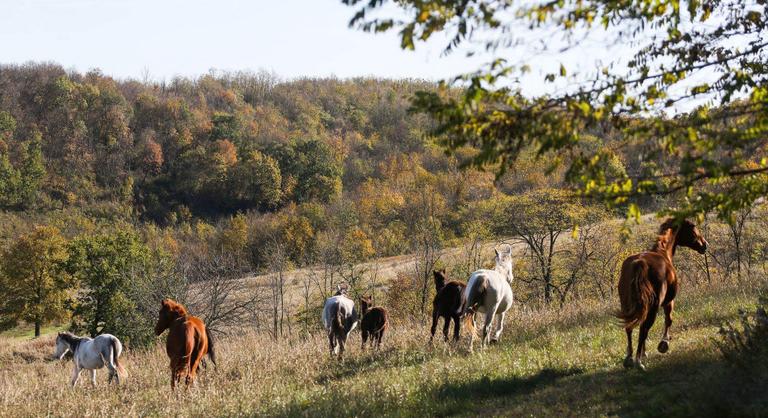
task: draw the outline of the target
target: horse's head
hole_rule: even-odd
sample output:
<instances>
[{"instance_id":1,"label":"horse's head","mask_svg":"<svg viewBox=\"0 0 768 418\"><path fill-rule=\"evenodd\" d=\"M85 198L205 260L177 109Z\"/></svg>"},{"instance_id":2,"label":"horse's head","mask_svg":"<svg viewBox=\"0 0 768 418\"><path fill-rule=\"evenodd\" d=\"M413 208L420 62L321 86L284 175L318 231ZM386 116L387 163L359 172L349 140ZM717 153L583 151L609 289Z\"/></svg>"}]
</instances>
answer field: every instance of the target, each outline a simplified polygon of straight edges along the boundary
<instances>
[{"instance_id":1,"label":"horse's head","mask_svg":"<svg viewBox=\"0 0 768 418\"><path fill-rule=\"evenodd\" d=\"M675 223L674 219L670 218L661 225L659 233L663 234L670 228L677 231L675 241L675 245L691 248L701 254L705 254L708 244L707 242L694 223L688 220L684 220L680 223Z\"/></svg>"},{"instance_id":2,"label":"horse's head","mask_svg":"<svg viewBox=\"0 0 768 418\"><path fill-rule=\"evenodd\" d=\"M55 352L53 355L53 359L61 360L70 349L70 345L68 337L72 334L67 333L63 333L59 332L56 339Z\"/></svg>"},{"instance_id":3,"label":"horse's head","mask_svg":"<svg viewBox=\"0 0 768 418\"><path fill-rule=\"evenodd\" d=\"M446 269L443 269L439 270L433 270L433 274L435 283L436 291L438 292L444 287L447 280L446 271Z\"/></svg>"},{"instance_id":4,"label":"horse's head","mask_svg":"<svg viewBox=\"0 0 768 418\"><path fill-rule=\"evenodd\" d=\"M345 297L347 294L347 287L342 287L342 285L337 285L337 289L335 295L336 296L344 295Z\"/></svg>"},{"instance_id":5,"label":"horse's head","mask_svg":"<svg viewBox=\"0 0 768 418\"><path fill-rule=\"evenodd\" d=\"M507 245L505 249L500 252L498 249L495 249L495 263L496 265L495 270L499 271L505 278L507 282L511 284L513 280L512 265L513 261L512 256L512 246Z\"/></svg>"},{"instance_id":6,"label":"horse's head","mask_svg":"<svg viewBox=\"0 0 768 418\"><path fill-rule=\"evenodd\" d=\"M155 331L156 335L160 335L165 329L169 328L172 322L180 317L186 316L187 313L184 307L171 299L164 299L161 304L161 307L158 316L158 321L155 327Z\"/></svg>"},{"instance_id":7,"label":"horse's head","mask_svg":"<svg viewBox=\"0 0 768 418\"><path fill-rule=\"evenodd\" d=\"M373 301L372 296L361 296L360 300L361 310L361 315L365 315L368 311L373 305Z\"/></svg>"}]
</instances>

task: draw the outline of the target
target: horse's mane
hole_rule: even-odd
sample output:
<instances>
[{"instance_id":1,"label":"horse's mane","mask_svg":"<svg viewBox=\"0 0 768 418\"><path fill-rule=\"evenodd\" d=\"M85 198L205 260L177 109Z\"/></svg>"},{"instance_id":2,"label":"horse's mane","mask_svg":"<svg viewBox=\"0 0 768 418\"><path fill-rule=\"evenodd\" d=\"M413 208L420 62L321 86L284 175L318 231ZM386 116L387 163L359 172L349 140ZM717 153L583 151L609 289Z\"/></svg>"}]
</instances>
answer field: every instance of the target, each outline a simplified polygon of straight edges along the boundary
<instances>
[{"instance_id":1,"label":"horse's mane","mask_svg":"<svg viewBox=\"0 0 768 418\"><path fill-rule=\"evenodd\" d=\"M172 314L177 317L184 317L188 315L188 313L184 306L170 299L165 299L163 302L163 306L166 311Z\"/></svg>"},{"instance_id":2,"label":"horse's mane","mask_svg":"<svg viewBox=\"0 0 768 418\"><path fill-rule=\"evenodd\" d=\"M665 234L668 229L672 229L675 230L681 225L674 219L676 218L667 218L661 225L659 228L658 234L661 236Z\"/></svg>"},{"instance_id":3,"label":"horse's mane","mask_svg":"<svg viewBox=\"0 0 768 418\"><path fill-rule=\"evenodd\" d=\"M666 251L669 239L669 235L665 233L667 232L665 231L669 229L669 227L662 232L657 236L656 241L652 247L651 248L652 251Z\"/></svg>"},{"instance_id":4,"label":"horse's mane","mask_svg":"<svg viewBox=\"0 0 768 418\"><path fill-rule=\"evenodd\" d=\"M69 332L58 333L58 337L65 341L69 345L72 352L74 353L81 342L87 338L83 337L79 337Z\"/></svg>"}]
</instances>

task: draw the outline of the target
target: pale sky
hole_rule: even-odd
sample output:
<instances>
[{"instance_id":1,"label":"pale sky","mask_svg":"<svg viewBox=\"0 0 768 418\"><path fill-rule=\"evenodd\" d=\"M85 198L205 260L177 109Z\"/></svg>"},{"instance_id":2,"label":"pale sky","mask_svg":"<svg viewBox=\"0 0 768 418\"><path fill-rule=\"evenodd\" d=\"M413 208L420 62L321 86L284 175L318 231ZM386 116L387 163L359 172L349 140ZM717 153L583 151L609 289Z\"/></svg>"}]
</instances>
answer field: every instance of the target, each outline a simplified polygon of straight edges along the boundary
<instances>
[{"instance_id":1,"label":"pale sky","mask_svg":"<svg viewBox=\"0 0 768 418\"><path fill-rule=\"evenodd\" d=\"M445 43L442 39L417 44L416 51L402 51L397 33L369 34L348 28L347 24L355 10L336 0L0 0L0 64L19 64L31 61L54 62L81 72L96 68L113 77L142 79L146 74L154 81L168 80L175 76L196 77L211 70L243 70L272 72L282 79L335 76L341 78L361 76L439 80L475 70L492 57L481 54L468 59L463 52L440 56ZM560 33L533 32L521 30L525 45L548 45L554 52L533 54L519 48L513 51L503 51L511 62L530 65L532 71L517 84L525 94L531 96L572 88L581 80L572 74L592 74L618 58L626 61L633 50L625 45L607 45L608 34L596 30L575 49L562 54L556 50L565 43ZM545 73L559 73L560 63L567 67L570 80L559 80L555 85L543 82Z\"/></svg>"},{"instance_id":2,"label":"pale sky","mask_svg":"<svg viewBox=\"0 0 768 418\"><path fill-rule=\"evenodd\" d=\"M421 46L417 52L401 51L396 34L367 34L348 28L346 24L355 11L336 0L0 0L0 63L23 63L29 61L51 61L82 71L99 67L106 75L140 78L145 69L156 79L170 78L176 75L197 76L213 68L221 70L267 70L285 78L304 76L377 76L391 78L413 77L436 80L474 69L480 61L467 59L462 55L440 58L440 45Z\"/></svg>"}]
</instances>

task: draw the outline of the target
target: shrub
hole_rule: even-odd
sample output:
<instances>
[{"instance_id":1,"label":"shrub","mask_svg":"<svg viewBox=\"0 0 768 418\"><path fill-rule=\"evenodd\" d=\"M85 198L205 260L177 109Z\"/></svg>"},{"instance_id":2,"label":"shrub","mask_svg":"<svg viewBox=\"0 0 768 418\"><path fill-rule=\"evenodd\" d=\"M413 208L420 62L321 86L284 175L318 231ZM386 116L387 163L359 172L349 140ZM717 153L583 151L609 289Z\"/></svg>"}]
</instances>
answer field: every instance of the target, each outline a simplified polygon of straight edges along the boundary
<instances>
[{"instance_id":1,"label":"shrub","mask_svg":"<svg viewBox=\"0 0 768 418\"><path fill-rule=\"evenodd\" d=\"M740 367L752 369L756 363L764 364L768 363L768 313L766 309L768 305L768 297L760 296L756 310L752 313L743 310L739 310L739 320L740 326L735 326L731 323L721 326L719 332L721 339L717 344L722 354L726 360Z\"/></svg>"}]
</instances>

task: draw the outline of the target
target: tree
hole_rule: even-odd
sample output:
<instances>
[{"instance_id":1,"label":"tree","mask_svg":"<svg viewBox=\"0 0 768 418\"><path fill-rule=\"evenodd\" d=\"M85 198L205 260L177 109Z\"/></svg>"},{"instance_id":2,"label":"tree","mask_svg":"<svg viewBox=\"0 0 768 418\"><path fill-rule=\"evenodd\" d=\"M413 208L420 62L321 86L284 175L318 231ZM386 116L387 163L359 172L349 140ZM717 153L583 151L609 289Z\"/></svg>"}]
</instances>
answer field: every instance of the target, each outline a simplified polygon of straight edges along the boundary
<instances>
[{"instance_id":1,"label":"tree","mask_svg":"<svg viewBox=\"0 0 768 418\"><path fill-rule=\"evenodd\" d=\"M548 304L552 301L554 292L558 292L564 298L573 282L556 282L555 265L555 256L558 251L558 241L562 234L584 222L593 223L598 216L587 207L570 199L566 191L555 189L538 189L519 196L509 197L504 203L503 216L496 219L498 232L503 235L510 234L521 239L526 245L539 272L532 279L542 284L544 301Z\"/></svg>"},{"instance_id":2,"label":"tree","mask_svg":"<svg viewBox=\"0 0 768 418\"><path fill-rule=\"evenodd\" d=\"M45 226L36 226L33 231L20 237L10 246L3 253L0 275L0 329L6 329L16 326L19 321L34 323L36 337L40 335L42 325L65 318L64 304L72 284L67 275L62 269L62 263L67 261L66 241L57 228Z\"/></svg>"},{"instance_id":3,"label":"tree","mask_svg":"<svg viewBox=\"0 0 768 418\"><path fill-rule=\"evenodd\" d=\"M541 155L554 151L568 164L567 178L582 195L598 198L610 205L629 203L628 214L639 217L639 209L630 199L646 195L673 195L680 198L677 209L665 210L679 218L714 211L724 220L732 212L768 195L768 183L756 177L768 171L768 54L768 3L742 0L669 2L580 0L519 2L484 0L341 0L357 9L349 25L371 32L399 30L402 49L410 49L432 38L447 36L446 54L466 48L468 53L478 52L470 46L481 44L491 57L489 64L441 85L440 91L416 93L412 108L431 115L437 123L434 133L447 149L455 151L469 144L480 149L469 165L492 168L499 174L514 166L521 152L532 148ZM505 58L543 53L555 55L594 40L591 36L601 37L604 43L618 43L635 54L628 63L610 62L594 74L570 74L566 66L542 76L541 83L560 83L567 86L535 98L523 97L518 81L532 70L528 64ZM612 152L633 143L647 145L639 157L647 166L645 171L612 179L606 175ZM622 133L614 144L590 151L576 151L588 130L608 128ZM710 188L726 179L733 180L727 190ZM664 114L694 107L693 111L672 118ZM552 36L551 42L528 42L541 36Z\"/></svg>"},{"instance_id":4,"label":"tree","mask_svg":"<svg viewBox=\"0 0 768 418\"><path fill-rule=\"evenodd\" d=\"M137 308L139 300L133 296L136 289L144 288L156 272L152 265L154 261L150 250L132 230L122 230L78 237L69 244L69 258L66 264L67 271L78 280L81 288L77 295L73 313L73 328L77 331L84 331L93 336L103 333L111 333L128 340L130 344L142 344L151 334L151 319L141 316Z\"/></svg>"}]
</instances>

